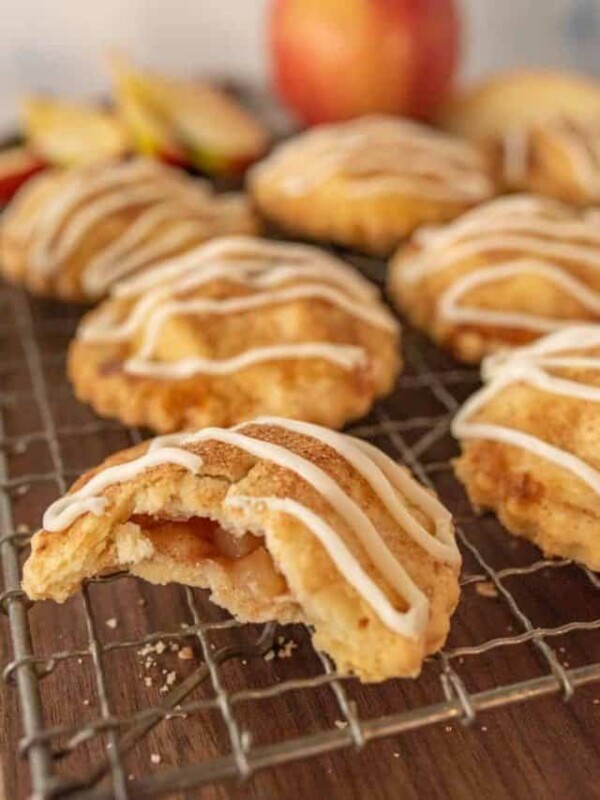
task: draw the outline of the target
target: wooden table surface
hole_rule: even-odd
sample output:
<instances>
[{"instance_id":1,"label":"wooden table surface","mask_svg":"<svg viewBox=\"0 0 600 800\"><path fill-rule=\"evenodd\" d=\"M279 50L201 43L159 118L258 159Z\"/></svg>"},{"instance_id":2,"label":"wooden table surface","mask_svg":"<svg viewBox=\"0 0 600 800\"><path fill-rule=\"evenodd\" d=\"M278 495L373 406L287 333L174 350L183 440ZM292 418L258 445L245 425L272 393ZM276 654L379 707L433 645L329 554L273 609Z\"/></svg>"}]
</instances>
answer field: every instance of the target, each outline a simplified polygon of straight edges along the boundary
<instances>
[{"instance_id":1,"label":"wooden table surface","mask_svg":"<svg viewBox=\"0 0 600 800\"><path fill-rule=\"evenodd\" d=\"M480 714L470 726L443 723L373 742L360 751L352 748L259 772L242 785L230 782L169 796L196 798L395 798L510 798L516 800L535 798L600 798L600 684L579 688L567 705L556 695ZM0 289L0 322L2 422L11 446L5 450L9 478L55 471L57 458L49 444L56 435L62 476L66 481L130 441L130 434L118 425L100 423L90 411L74 401L64 380L64 355L77 315L55 304L30 301L18 290ZM477 374L460 368L417 335L406 334L407 365L394 396L380 404L358 431L400 459L402 452L419 453L420 463L460 522L466 538L494 571L534 564L541 556L534 548L507 535L492 517L476 518L447 466L456 449L447 434L449 394L461 401L477 387ZM472 645L476 651L450 660L470 695L550 673L548 663L534 642L514 642L524 629L503 598L479 591L480 583L466 583L445 652ZM89 586L89 597L100 641L105 644L140 638L153 631L181 632L181 622L191 622L189 603L181 587L154 587L128 577ZM341 712L331 686L326 685L235 703L232 710L250 748L340 727ZM125 757L125 769L132 782L230 752L231 744L220 711L210 710L162 722ZM535 628L544 629L600 618L600 594L580 568L566 565L509 576L501 581ZM168 649L147 668L136 647L105 652L110 713L123 717L159 702L166 673L176 671L176 686L202 662L198 639L191 635L179 643L191 646L194 658L184 661ZM230 659L217 670L222 689L228 693L283 685L286 681L320 675L324 671L304 628L292 627L277 633L297 645L289 658ZM63 660L40 684L46 726L79 727L100 715L90 656L84 654ZM361 721L430 706L444 700L440 679L441 659L428 660L418 681L390 681L381 686L363 687L353 679L342 684ZM28 614L36 654L48 654L89 647L83 601L79 595L63 606L37 603ZM29 792L27 763L15 755L21 730L16 689L3 686L1 749L5 798L22 800ZM569 669L600 662L600 634L597 627L546 639L559 661ZM29 481L24 492L11 492L14 525L37 526L42 510L61 488L52 478ZM106 756L107 738L94 737L57 764L59 774L83 777ZM258 632L251 627L216 630L208 634L213 650L251 640ZM199 592L193 592L202 619L218 622L228 618ZM482 573L482 563L465 547L464 576ZM0 619L3 662L11 657L7 619ZM189 699L214 698L214 688L208 680L196 689ZM510 644L486 647L495 639L508 637ZM46 381L42 389L36 381L40 368ZM64 737L54 737L53 746L64 744ZM38 430L43 436L21 438Z\"/></svg>"}]
</instances>

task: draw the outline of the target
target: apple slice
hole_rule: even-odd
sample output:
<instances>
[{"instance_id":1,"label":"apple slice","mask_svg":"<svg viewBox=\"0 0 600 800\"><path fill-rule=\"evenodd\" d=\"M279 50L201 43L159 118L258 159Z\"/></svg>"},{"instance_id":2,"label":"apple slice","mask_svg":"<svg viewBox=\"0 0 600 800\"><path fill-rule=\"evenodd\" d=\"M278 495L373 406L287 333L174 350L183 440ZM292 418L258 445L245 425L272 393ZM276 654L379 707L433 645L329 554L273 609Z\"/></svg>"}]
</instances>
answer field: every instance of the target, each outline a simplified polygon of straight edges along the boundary
<instances>
[{"instance_id":1,"label":"apple slice","mask_svg":"<svg viewBox=\"0 0 600 800\"><path fill-rule=\"evenodd\" d=\"M147 82L131 69L126 61L118 55L110 58L117 110L125 126L128 130L136 150L143 155L184 167L187 162L186 153L173 135L167 121L161 118L154 107L153 94Z\"/></svg>"},{"instance_id":2,"label":"apple slice","mask_svg":"<svg viewBox=\"0 0 600 800\"><path fill-rule=\"evenodd\" d=\"M184 153L185 164L212 174L238 174L265 152L269 137L263 125L223 91L208 83L169 78L150 72L135 70L121 58L113 61L113 70L119 106L139 149L148 152L150 140L156 153ZM135 112L131 112L132 96L138 106Z\"/></svg>"},{"instance_id":3,"label":"apple slice","mask_svg":"<svg viewBox=\"0 0 600 800\"><path fill-rule=\"evenodd\" d=\"M74 166L124 156L129 150L129 138L125 127L113 113L92 106L61 101L48 98L34 96L26 99L23 104L23 123L25 134L33 151L48 162L60 166Z\"/></svg>"},{"instance_id":4,"label":"apple slice","mask_svg":"<svg viewBox=\"0 0 600 800\"><path fill-rule=\"evenodd\" d=\"M5 205L12 197L23 183L35 174L45 168L45 163L26 147L16 146L11 148L0 151L0 205Z\"/></svg>"},{"instance_id":5,"label":"apple slice","mask_svg":"<svg viewBox=\"0 0 600 800\"><path fill-rule=\"evenodd\" d=\"M161 96L163 113L170 120L178 138L187 152L192 165L211 174L238 174L261 156L266 150L269 138L266 129L250 114L224 92L205 82L190 83L166 79L162 84Z\"/></svg>"}]
</instances>

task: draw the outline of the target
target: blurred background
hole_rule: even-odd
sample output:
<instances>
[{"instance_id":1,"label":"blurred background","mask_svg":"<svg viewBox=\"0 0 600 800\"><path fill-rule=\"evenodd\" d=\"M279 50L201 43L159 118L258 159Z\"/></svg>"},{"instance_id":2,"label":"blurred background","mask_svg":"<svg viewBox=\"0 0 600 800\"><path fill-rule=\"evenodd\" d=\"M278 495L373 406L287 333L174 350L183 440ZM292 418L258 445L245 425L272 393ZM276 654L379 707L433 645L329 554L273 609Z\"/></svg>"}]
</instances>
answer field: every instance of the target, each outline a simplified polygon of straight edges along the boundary
<instances>
[{"instance_id":1,"label":"blurred background","mask_svg":"<svg viewBox=\"0 0 600 800\"><path fill-rule=\"evenodd\" d=\"M74 0L23 0L6 3L2 16L2 45L0 49L0 133L15 126L18 99L24 92L45 91L82 96L108 91L104 55L114 45L127 51L132 57L152 66L183 73L199 72L247 80L260 88L268 85L268 50L266 46L266 18L270 0L103 0L97 3ZM463 0L464 51L460 74L465 78L477 77L504 67L524 64L561 66L600 74L600 0Z\"/></svg>"}]
</instances>

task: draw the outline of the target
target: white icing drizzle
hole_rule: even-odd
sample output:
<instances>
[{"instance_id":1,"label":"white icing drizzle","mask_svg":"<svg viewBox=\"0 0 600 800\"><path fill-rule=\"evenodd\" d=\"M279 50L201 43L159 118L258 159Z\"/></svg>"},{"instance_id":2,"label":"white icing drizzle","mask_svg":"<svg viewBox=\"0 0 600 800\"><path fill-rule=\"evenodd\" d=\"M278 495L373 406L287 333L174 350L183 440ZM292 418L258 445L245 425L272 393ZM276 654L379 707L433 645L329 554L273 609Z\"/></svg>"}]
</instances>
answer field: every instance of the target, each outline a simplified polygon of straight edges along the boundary
<instances>
[{"instance_id":1,"label":"white icing drizzle","mask_svg":"<svg viewBox=\"0 0 600 800\"><path fill-rule=\"evenodd\" d=\"M52 270L57 258L67 256L75 247L79 238L84 235L94 221L134 202L140 202L144 189L151 192L150 200L155 199L156 187L152 179L162 172L155 170L151 162L142 159L130 162L117 163L101 169L97 167L83 169L68 177L61 191L36 219L33 234L35 238L30 257L32 267L40 272ZM135 193L131 201L127 198L124 205L114 204L123 191Z\"/></svg>"},{"instance_id":2,"label":"white icing drizzle","mask_svg":"<svg viewBox=\"0 0 600 800\"><path fill-rule=\"evenodd\" d=\"M540 134L544 136L566 161L570 170L570 177L576 186L593 198L600 198L600 151L598 130L587 124L576 125L572 122L566 122L558 120L547 120L540 129ZM502 171L507 185L516 188L523 188L527 183L530 162L536 159L537 131L534 127L508 131L501 137L503 156Z\"/></svg>"},{"instance_id":3,"label":"white icing drizzle","mask_svg":"<svg viewBox=\"0 0 600 800\"><path fill-rule=\"evenodd\" d=\"M453 420L452 433L459 440L480 439L490 440L520 448L571 472L600 495L600 472L576 456L525 432L500 425L480 422L475 419L495 397L510 385L525 384L556 395L575 398L587 402L600 402L600 388L552 374L549 369L580 369L600 371L600 355L580 355L581 351L596 350L600 348L600 325L580 325L563 330L540 339L531 345L507 352L487 357L482 364L482 376L487 385L468 400Z\"/></svg>"},{"instance_id":4,"label":"white icing drizzle","mask_svg":"<svg viewBox=\"0 0 600 800\"><path fill-rule=\"evenodd\" d=\"M315 257L315 249L281 245L247 237L230 237L225 241L212 242L117 289L114 296L133 298L134 302L123 320L115 320L110 304L80 328L79 337L90 342L126 341L142 331L141 342L134 355L124 362L124 369L133 374L167 378L184 378L199 373L222 375L260 362L285 358L322 358L346 369L352 369L365 364L367 355L364 348L342 344L321 342L293 343L254 348L228 359L187 358L172 362L154 362L153 355L164 324L174 316L225 315L252 311L263 307L305 300L320 300L331 304L369 325L394 333L398 324L385 308L374 303L372 287L343 264L332 259ZM254 293L242 297L177 299L213 281L224 280L253 289ZM298 285L278 287L291 281L301 281ZM158 283L159 272L164 278Z\"/></svg>"},{"instance_id":5,"label":"white icing drizzle","mask_svg":"<svg viewBox=\"0 0 600 800\"><path fill-rule=\"evenodd\" d=\"M439 301L438 310L441 317L452 322L513 328L537 332L549 332L576 324L579 320L549 318L532 314L517 312L506 312L489 309L481 309L459 305L460 301L472 290L485 285L498 283L504 280L521 277L525 274L541 276L562 289L581 304L586 309L600 318L600 294L594 291L562 270L550 265L529 258L506 262L502 266L490 267L469 274L446 290Z\"/></svg>"},{"instance_id":6,"label":"white icing drizzle","mask_svg":"<svg viewBox=\"0 0 600 800\"><path fill-rule=\"evenodd\" d=\"M101 471L78 491L66 495L51 506L44 515L44 528L49 531L63 530L86 512L99 516L105 512L109 499L99 494L116 484L131 480L144 471L164 463L172 463L197 474L202 465L201 457L185 448L201 442L220 441L293 472L320 494L354 534L378 572L410 606L406 612L399 612L363 568L343 539L328 523L309 508L289 498L233 496L225 498L224 508L260 505L296 518L310 530L325 548L340 572L371 606L385 625L400 635L416 638L426 626L429 614L429 600L405 570L365 512L330 474L311 461L281 445L263 440L245 432L249 425L283 428L320 442L335 451L357 471L373 490L390 515L415 542L436 558L458 566L460 557L453 540L450 515L434 496L429 494L408 474L386 456L363 442L309 424L269 417L240 425L233 429L208 428L192 434L176 434L156 438L150 444L145 454L131 461ZM434 523L435 535L429 534L403 504L399 495L404 496Z\"/></svg>"},{"instance_id":7,"label":"white icing drizzle","mask_svg":"<svg viewBox=\"0 0 600 800\"><path fill-rule=\"evenodd\" d=\"M176 171L142 158L127 162L86 168L69 175L52 203L48 203L34 218L33 223L20 232L32 237L30 257L31 268L44 275L75 252L86 235L111 216L138 207L137 215L124 231L98 249L81 274L82 287L88 295L97 296L105 292L112 282L156 259L167 256L186 244L215 232L215 220L228 215L227 208L233 207L228 199L223 203L208 190L204 182L190 179Z\"/></svg>"},{"instance_id":8,"label":"white icing drizzle","mask_svg":"<svg viewBox=\"0 0 600 800\"><path fill-rule=\"evenodd\" d=\"M124 233L93 257L89 262L82 276L82 286L88 294L96 296L105 292L111 285L124 276L130 275L149 262L167 257L200 232L210 232L210 219L205 226L199 216L202 207L188 209L189 219L185 219L185 205L166 201L147 208ZM164 223L179 223L176 228L168 228L167 233L155 238L152 234Z\"/></svg>"},{"instance_id":9,"label":"white icing drizzle","mask_svg":"<svg viewBox=\"0 0 600 800\"><path fill-rule=\"evenodd\" d=\"M99 516L103 513L108 503L108 498L99 494L117 483L122 483L133 479L142 471L167 463L176 464L194 473L198 472L203 464L201 458L181 448L165 447L158 450L149 449L147 453L140 458L104 469L89 480L82 488L55 501L46 511L43 518L43 527L49 531L59 531L65 529L86 512Z\"/></svg>"},{"instance_id":10,"label":"white icing drizzle","mask_svg":"<svg viewBox=\"0 0 600 800\"><path fill-rule=\"evenodd\" d=\"M403 529L422 547L434 557L449 563L460 564L460 556L453 533L451 514L434 496L412 478L408 472L370 443L350 436L342 436L338 433L310 423L279 419L275 417L264 416L255 419L253 424L272 425L318 440L334 450L356 470L368 484L385 507ZM398 497L398 493L423 510L435 523L436 536L432 535L412 516Z\"/></svg>"},{"instance_id":11,"label":"white icing drizzle","mask_svg":"<svg viewBox=\"0 0 600 800\"><path fill-rule=\"evenodd\" d=\"M594 144L588 136L584 128L578 129L571 127L562 126L552 130L552 136L559 144L564 157L568 160L575 181L587 194L595 198L600 197L600 160L598 153L594 153Z\"/></svg>"},{"instance_id":12,"label":"white icing drizzle","mask_svg":"<svg viewBox=\"0 0 600 800\"><path fill-rule=\"evenodd\" d=\"M529 132L525 129L513 129L508 131L501 137L501 141L503 150L503 176L505 181L508 186L519 188L522 187L527 175L529 160Z\"/></svg>"},{"instance_id":13,"label":"white icing drizzle","mask_svg":"<svg viewBox=\"0 0 600 800\"><path fill-rule=\"evenodd\" d=\"M578 320L545 317L531 314L480 308L460 303L474 289L530 274L539 276L556 285L591 313L600 316L600 294L593 286L600 276L600 229L587 218L577 218L559 203L522 195L493 201L464 215L458 220L441 228L426 227L417 232L413 240L421 249L398 266L398 279L407 284L414 284L436 273L458 267L466 261L506 252L506 257L484 266L475 264L472 270L459 272L457 278L437 297L437 312L440 319L455 322L546 332L559 329Z\"/></svg>"},{"instance_id":14,"label":"white icing drizzle","mask_svg":"<svg viewBox=\"0 0 600 800\"><path fill-rule=\"evenodd\" d=\"M200 374L216 376L226 375L261 363L281 360L316 359L327 361L349 371L367 364L366 352L360 347L316 342L303 343L257 347L227 359L212 359L196 357L182 359L176 362L153 362L145 358L133 357L124 363L125 370L131 374L143 376L150 376L163 379L184 379Z\"/></svg>"},{"instance_id":15,"label":"white icing drizzle","mask_svg":"<svg viewBox=\"0 0 600 800\"><path fill-rule=\"evenodd\" d=\"M278 171L278 188L292 196L304 195L337 174L348 180L348 190L354 194L367 194L394 191L443 202L476 202L491 196L494 190L491 179L485 172L483 159L474 146L414 122L390 117L369 116L346 123L318 127L293 139L277 148L271 156L252 169L253 176L267 176Z\"/></svg>"},{"instance_id":16,"label":"white icing drizzle","mask_svg":"<svg viewBox=\"0 0 600 800\"><path fill-rule=\"evenodd\" d=\"M273 270L274 265L281 269L285 267L306 270L320 270L320 274L329 280L352 291L356 296L365 298L377 296L377 290L343 262L320 249L309 245L282 243L250 236L233 235L224 236L204 244L182 256L145 271L141 274L120 282L114 289L114 297L129 297L144 293L159 286L181 278L187 273L197 274L199 278L206 273L198 271L201 266L215 264L215 269L226 269L228 264L242 273L245 266L255 272Z\"/></svg>"}]
</instances>

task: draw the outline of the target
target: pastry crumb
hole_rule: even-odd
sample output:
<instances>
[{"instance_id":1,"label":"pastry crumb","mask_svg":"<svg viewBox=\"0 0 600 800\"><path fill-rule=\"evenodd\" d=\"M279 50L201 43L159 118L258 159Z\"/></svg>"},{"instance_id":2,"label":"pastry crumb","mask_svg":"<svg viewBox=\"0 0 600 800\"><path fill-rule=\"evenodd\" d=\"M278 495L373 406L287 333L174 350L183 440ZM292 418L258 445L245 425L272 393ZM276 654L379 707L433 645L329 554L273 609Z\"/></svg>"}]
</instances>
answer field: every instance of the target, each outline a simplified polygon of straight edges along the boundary
<instances>
[{"instance_id":1,"label":"pastry crumb","mask_svg":"<svg viewBox=\"0 0 600 800\"><path fill-rule=\"evenodd\" d=\"M279 641L278 639L279 648L277 654L278 658L282 659L291 658L294 650L298 647L296 642L292 640L285 641L281 636Z\"/></svg>"},{"instance_id":2,"label":"pastry crumb","mask_svg":"<svg viewBox=\"0 0 600 800\"><path fill-rule=\"evenodd\" d=\"M252 735L249 731L245 730L241 732L241 745L244 751L247 751L250 747L252 739Z\"/></svg>"},{"instance_id":3,"label":"pastry crumb","mask_svg":"<svg viewBox=\"0 0 600 800\"><path fill-rule=\"evenodd\" d=\"M16 528L16 532L19 534L27 534L31 533L31 530L30 526L25 523L19 523Z\"/></svg>"},{"instance_id":4,"label":"pastry crumb","mask_svg":"<svg viewBox=\"0 0 600 800\"><path fill-rule=\"evenodd\" d=\"M160 764L161 762L161 757L160 755L156 753L152 753L150 756L150 760L152 764Z\"/></svg>"},{"instance_id":5,"label":"pastry crumb","mask_svg":"<svg viewBox=\"0 0 600 800\"><path fill-rule=\"evenodd\" d=\"M264 661L268 661L267 662L271 661L275 658L275 654L274 650L269 650L264 656Z\"/></svg>"},{"instance_id":6,"label":"pastry crumb","mask_svg":"<svg viewBox=\"0 0 600 800\"><path fill-rule=\"evenodd\" d=\"M178 658L182 660L192 660L194 655L191 646L183 646L178 652Z\"/></svg>"},{"instance_id":7,"label":"pastry crumb","mask_svg":"<svg viewBox=\"0 0 600 800\"><path fill-rule=\"evenodd\" d=\"M481 596L490 599L494 599L498 597L498 591L495 585L490 581L485 581L476 583L475 588L476 592Z\"/></svg>"},{"instance_id":8,"label":"pastry crumb","mask_svg":"<svg viewBox=\"0 0 600 800\"><path fill-rule=\"evenodd\" d=\"M149 688L150 687L154 684L153 683L152 677L148 676L144 677L144 682L145 686Z\"/></svg>"},{"instance_id":9,"label":"pastry crumb","mask_svg":"<svg viewBox=\"0 0 600 800\"><path fill-rule=\"evenodd\" d=\"M114 617L107 619L105 623L108 628L115 630L118 624L118 620Z\"/></svg>"},{"instance_id":10,"label":"pastry crumb","mask_svg":"<svg viewBox=\"0 0 600 800\"><path fill-rule=\"evenodd\" d=\"M347 721L341 720L335 720L334 724L337 728L341 730L347 728L349 723Z\"/></svg>"}]
</instances>

